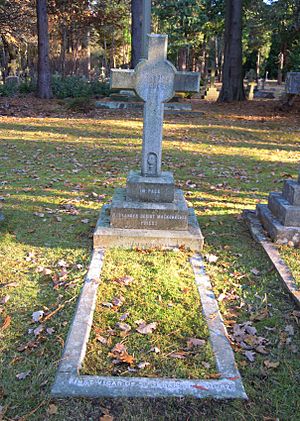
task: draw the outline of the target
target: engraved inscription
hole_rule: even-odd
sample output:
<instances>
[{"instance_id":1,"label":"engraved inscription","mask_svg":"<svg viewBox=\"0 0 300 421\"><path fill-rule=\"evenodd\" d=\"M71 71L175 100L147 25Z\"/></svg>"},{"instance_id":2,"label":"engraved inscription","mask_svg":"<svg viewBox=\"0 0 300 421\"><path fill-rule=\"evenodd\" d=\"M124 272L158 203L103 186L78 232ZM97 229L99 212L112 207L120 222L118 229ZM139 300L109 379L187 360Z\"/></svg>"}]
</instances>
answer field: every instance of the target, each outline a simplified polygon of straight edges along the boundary
<instances>
[{"instance_id":1,"label":"engraved inscription","mask_svg":"<svg viewBox=\"0 0 300 421\"><path fill-rule=\"evenodd\" d=\"M147 219L168 220L186 220L186 216L185 215L175 214L164 214L144 213L144 214L117 212L119 213L115 213L115 217L121 219Z\"/></svg>"}]
</instances>

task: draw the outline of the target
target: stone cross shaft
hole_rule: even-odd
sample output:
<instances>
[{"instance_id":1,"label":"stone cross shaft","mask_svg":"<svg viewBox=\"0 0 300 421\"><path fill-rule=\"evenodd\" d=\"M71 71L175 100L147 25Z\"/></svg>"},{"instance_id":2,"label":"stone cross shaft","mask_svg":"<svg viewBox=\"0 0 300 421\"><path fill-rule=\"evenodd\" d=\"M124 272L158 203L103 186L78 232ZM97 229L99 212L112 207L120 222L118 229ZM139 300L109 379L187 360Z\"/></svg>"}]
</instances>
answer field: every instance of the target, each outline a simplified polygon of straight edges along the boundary
<instances>
[{"instance_id":1,"label":"stone cross shaft","mask_svg":"<svg viewBox=\"0 0 300 421\"><path fill-rule=\"evenodd\" d=\"M199 92L200 74L195 72L178 72L172 64L167 59L167 35L160 35L152 34L148 36L148 57L140 61L134 70L126 70L112 69L111 76L111 88L118 89L133 89L144 102L144 117L143 134L142 157L141 175L152 177L161 176L162 140L164 103L172 98L176 91L183 92Z\"/></svg>"}]
</instances>

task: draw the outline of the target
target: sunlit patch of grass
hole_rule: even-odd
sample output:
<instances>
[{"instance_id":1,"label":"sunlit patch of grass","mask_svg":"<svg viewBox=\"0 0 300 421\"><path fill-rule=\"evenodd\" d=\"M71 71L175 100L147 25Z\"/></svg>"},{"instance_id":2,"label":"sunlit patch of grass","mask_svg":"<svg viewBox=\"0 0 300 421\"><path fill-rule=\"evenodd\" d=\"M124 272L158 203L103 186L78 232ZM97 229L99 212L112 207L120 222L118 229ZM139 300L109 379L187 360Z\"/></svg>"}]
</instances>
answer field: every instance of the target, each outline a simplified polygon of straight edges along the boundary
<instances>
[{"instance_id":1,"label":"sunlit patch of grass","mask_svg":"<svg viewBox=\"0 0 300 421\"><path fill-rule=\"evenodd\" d=\"M108 252L105 261L92 330L92 334L83 368L83 373L103 375L126 375L158 377L193 378L202 378L207 377L216 370L208 338L208 329L202 315L199 295L196 288L188 254L180 251L176 253L159 250L149 252L137 251L129 251L116 249ZM128 371L128 364L114 365L110 352L118 342L125 345L129 354L135 358ZM138 320L144 320L147 324L155 323L156 327L151 334L141 334L136 331ZM205 340L205 345L198 347L188 347L189 338ZM123 320L125 314L125 324L130 326L131 330L124 334L117 326L119 322ZM125 276L133 277L133 282L127 286L120 285L117 281ZM107 303L112 303L116 297L125 299L121 306L107 307ZM107 340L107 344L102 344L97 338L99 334ZM139 363L147 363L143 369L139 369Z\"/></svg>"},{"instance_id":2,"label":"sunlit patch of grass","mask_svg":"<svg viewBox=\"0 0 300 421\"><path fill-rule=\"evenodd\" d=\"M1 333L0 405L6 408L5 418L12 419L33 412L28 419L43 421L49 419L50 388L63 347L89 258L92 242L92 233L102 204L110 200L115 187L124 186L128 170L139 167L142 138L141 114L98 114L95 119L79 118L36 118L6 117L0 119L0 185L5 221L1 226L0 301L9 294L9 300L0 306L0 329L8 315L12 321ZM285 419L297 421L299 412L299 321L292 313L295 308L261 249L252 240L240 217L241 210L266 201L269 191L281 191L284 179L297 176L300 154L300 122L292 115L278 116L258 103L253 107L248 103L239 108L217 105L202 105L205 115L166 117L163 147L163 169L173 171L177 186L183 189L189 202L195 209L205 237L204 255L212 254L218 257L217 263L206 263L229 333L231 324L249 321L254 313L267 309L267 318L252 322L259 334L270 341L267 355L257 354L254 363L249 363L241 349L236 349L236 357L250 401L225 403L184 399L129 399L88 401L77 399L55 401L58 413L51 415L51 420L99 420L102 406L109 407L116 420L199 420L203 419L238 420ZM175 264L170 266L171 257L141 255L130 252L112 251L107 257L105 280L101 287L108 299L119 291L111 279L126 273L125 255L133 277L141 280L144 291L149 291L149 309L133 307L136 315L152 320L150 309L160 308L153 288L161 289L176 301L176 285L191 281L189 273L182 269L175 275L175 268L187 265L178 254L173 256ZM54 333L43 332L36 347L18 351L19 347L35 338L30 330L36 326L31 320L32 312L41 309L50 312L73 297L44 327L54 328ZM188 359L180 361L172 358L172 367L158 365L158 372L184 376L203 374L201 364L189 365ZM44 276L36 270L38 266L48 267L56 274L61 258L69 262L67 284L55 289L52 276ZM177 348L184 345L184 340L165 338L158 323L157 331L147 339L151 340L157 335L164 348L166 340ZM299 252L289 249L286 258L298 279ZM137 361L148 358L149 354L139 353L148 341L135 349L128 341L128 349L135 354ZM180 325L188 335L193 316L188 310ZM263 362L267 359L280 363L277 369L268 369ZM165 309L162 320L175 310L174 321L181 313L173 307ZM149 375L157 363L151 353L151 366L140 375ZM199 300L192 300L188 298L195 315L199 310ZM194 324L205 334L202 318L198 318ZM136 296L135 283L123 293ZM27 371L31 373L23 380L17 380L15 375ZM118 312L114 312L106 321L114 325ZM73 270L75 264L83 265L82 269ZM104 314L102 307L96 317ZM5 285L16 282L15 287ZM147 279L153 279L149 287Z\"/></svg>"},{"instance_id":3,"label":"sunlit patch of grass","mask_svg":"<svg viewBox=\"0 0 300 421\"><path fill-rule=\"evenodd\" d=\"M286 246L280 246L279 248L280 254L287 264L290 269L295 280L300 290L300 248L294 248Z\"/></svg>"}]
</instances>

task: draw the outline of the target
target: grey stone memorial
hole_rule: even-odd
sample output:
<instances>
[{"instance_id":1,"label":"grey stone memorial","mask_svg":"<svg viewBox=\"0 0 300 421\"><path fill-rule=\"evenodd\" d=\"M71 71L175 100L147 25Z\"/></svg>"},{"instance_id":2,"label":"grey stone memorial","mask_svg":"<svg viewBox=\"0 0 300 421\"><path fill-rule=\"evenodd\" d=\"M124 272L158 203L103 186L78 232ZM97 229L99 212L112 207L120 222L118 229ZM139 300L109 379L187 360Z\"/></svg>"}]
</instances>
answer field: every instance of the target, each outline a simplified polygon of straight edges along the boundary
<instances>
[{"instance_id":1,"label":"grey stone memorial","mask_svg":"<svg viewBox=\"0 0 300 421\"><path fill-rule=\"evenodd\" d=\"M300 171L299 173L298 181L290 180L285 181L282 193L270 193L268 201L268 205L257 205L257 213L260 220L272 239L279 244L288 244L292 246L300 246Z\"/></svg>"},{"instance_id":2,"label":"grey stone memorial","mask_svg":"<svg viewBox=\"0 0 300 421\"><path fill-rule=\"evenodd\" d=\"M286 93L289 94L296 95L300 95L300 72L290 72L287 74L286 85Z\"/></svg>"},{"instance_id":3,"label":"grey stone memorial","mask_svg":"<svg viewBox=\"0 0 300 421\"><path fill-rule=\"evenodd\" d=\"M184 245L191 248L200 249L203 243L203 238L193 210L188 208L182 191L175 188L173 173L162 171L162 139L164 108L164 103L172 98L177 91L199 92L200 73L186 72L178 72L175 68L167 59L167 35L148 35L148 57L140 61L134 70L123 70L113 69L111 76L111 88L134 90L144 103L144 114L141 171L131 171L128 176L126 189L116 189L111 206L103 209L94 236L94 246L101 244L107 240L108 244L115 245L175 246Z\"/></svg>"}]
</instances>

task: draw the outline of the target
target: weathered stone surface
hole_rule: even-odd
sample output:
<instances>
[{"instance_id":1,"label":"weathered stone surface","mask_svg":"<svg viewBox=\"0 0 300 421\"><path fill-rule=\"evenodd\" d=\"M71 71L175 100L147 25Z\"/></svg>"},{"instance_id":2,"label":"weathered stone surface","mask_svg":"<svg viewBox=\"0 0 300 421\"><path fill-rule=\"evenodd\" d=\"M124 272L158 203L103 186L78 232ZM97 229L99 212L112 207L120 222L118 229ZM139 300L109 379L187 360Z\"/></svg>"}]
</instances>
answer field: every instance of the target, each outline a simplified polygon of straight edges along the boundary
<instances>
[{"instance_id":1,"label":"weathered stone surface","mask_svg":"<svg viewBox=\"0 0 300 421\"><path fill-rule=\"evenodd\" d=\"M116 397L151 397L192 396L196 398L212 398L221 399L236 398L247 399L240 374L235 363L234 357L218 307L209 278L206 273L201 256L197 254L192 257L191 262L205 318L210 334L210 339L220 377L220 379L178 379L106 376L89 376L80 374L81 364L85 355L90 328L97 295L97 284L91 279L91 275L98 277L100 272L90 267L81 295L73 322L71 326L61 362L51 392L52 396L59 397L101 397L105 396ZM102 265L104 252L100 251L100 270ZM78 322L83 315L83 322ZM95 253L93 259L95 264ZM89 302L90 306L86 307Z\"/></svg>"},{"instance_id":2,"label":"weathered stone surface","mask_svg":"<svg viewBox=\"0 0 300 421\"><path fill-rule=\"evenodd\" d=\"M283 192L283 196L291 205L300 206L300 184L295 181L291 180L287 180L284 184Z\"/></svg>"},{"instance_id":3,"label":"weathered stone surface","mask_svg":"<svg viewBox=\"0 0 300 421\"><path fill-rule=\"evenodd\" d=\"M287 72L286 87L286 92L289 94L296 94L300 95L300 72L289 72L288 74Z\"/></svg>"},{"instance_id":4,"label":"weathered stone surface","mask_svg":"<svg viewBox=\"0 0 300 421\"><path fill-rule=\"evenodd\" d=\"M94 234L94 248L103 247L139 247L143 248L162 247L179 247L183 246L192 250L199 251L202 249L204 242L204 238L202 234L196 217L193 208L188 208L188 230L162 230L143 228L145 229L131 229L113 228L110 223L111 205L104 205L101 212Z\"/></svg>"},{"instance_id":5,"label":"weathered stone surface","mask_svg":"<svg viewBox=\"0 0 300 421\"><path fill-rule=\"evenodd\" d=\"M188 209L181 190L176 190L174 201L171 203L150 203L134 201L126 201L126 189L115 189L111 210L111 226L115 228L132 229L177 230L188 230Z\"/></svg>"},{"instance_id":6,"label":"weathered stone surface","mask_svg":"<svg viewBox=\"0 0 300 421\"><path fill-rule=\"evenodd\" d=\"M270 210L282 225L292 227L300 227L300 206L294 206L289 203L280 193L270 193L268 202L268 206Z\"/></svg>"},{"instance_id":7,"label":"weathered stone surface","mask_svg":"<svg viewBox=\"0 0 300 421\"><path fill-rule=\"evenodd\" d=\"M270 210L267 205L257 205L257 215L262 223L264 227L273 241L279 244L288 244L290 241L295 246L300 246L300 227L293 227L285 226L278 221L274 216Z\"/></svg>"},{"instance_id":8,"label":"weathered stone surface","mask_svg":"<svg viewBox=\"0 0 300 421\"><path fill-rule=\"evenodd\" d=\"M142 176L160 176L161 172L162 133L163 121L164 103L171 99L174 95L176 89L181 90L185 88L192 92L195 88L198 93L200 76L198 73L193 73L185 72L183 75L176 71L175 67L167 59L167 36L152 34L148 36L148 59L140 61L134 70L112 70L111 83L111 88L133 89L144 102L144 114L143 137L142 159L141 172ZM175 83L178 79L178 85Z\"/></svg>"},{"instance_id":9,"label":"weathered stone surface","mask_svg":"<svg viewBox=\"0 0 300 421\"><path fill-rule=\"evenodd\" d=\"M200 85L200 81L199 74L194 72L177 72L175 75L175 86L174 88L176 92L199 92Z\"/></svg>"},{"instance_id":10,"label":"weathered stone surface","mask_svg":"<svg viewBox=\"0 0 300 421\"><path fill-rule=\"evenodd\" d=\"M145 177L141 176L139 172L135 171L130 171L127 179L126 198L128 200L138 201L145 202L159 202L164 203L169 202L169 203L173 202L175 189L173 176L171 172L162 172L160 177Z\"/></svg>"}]
</instances>

